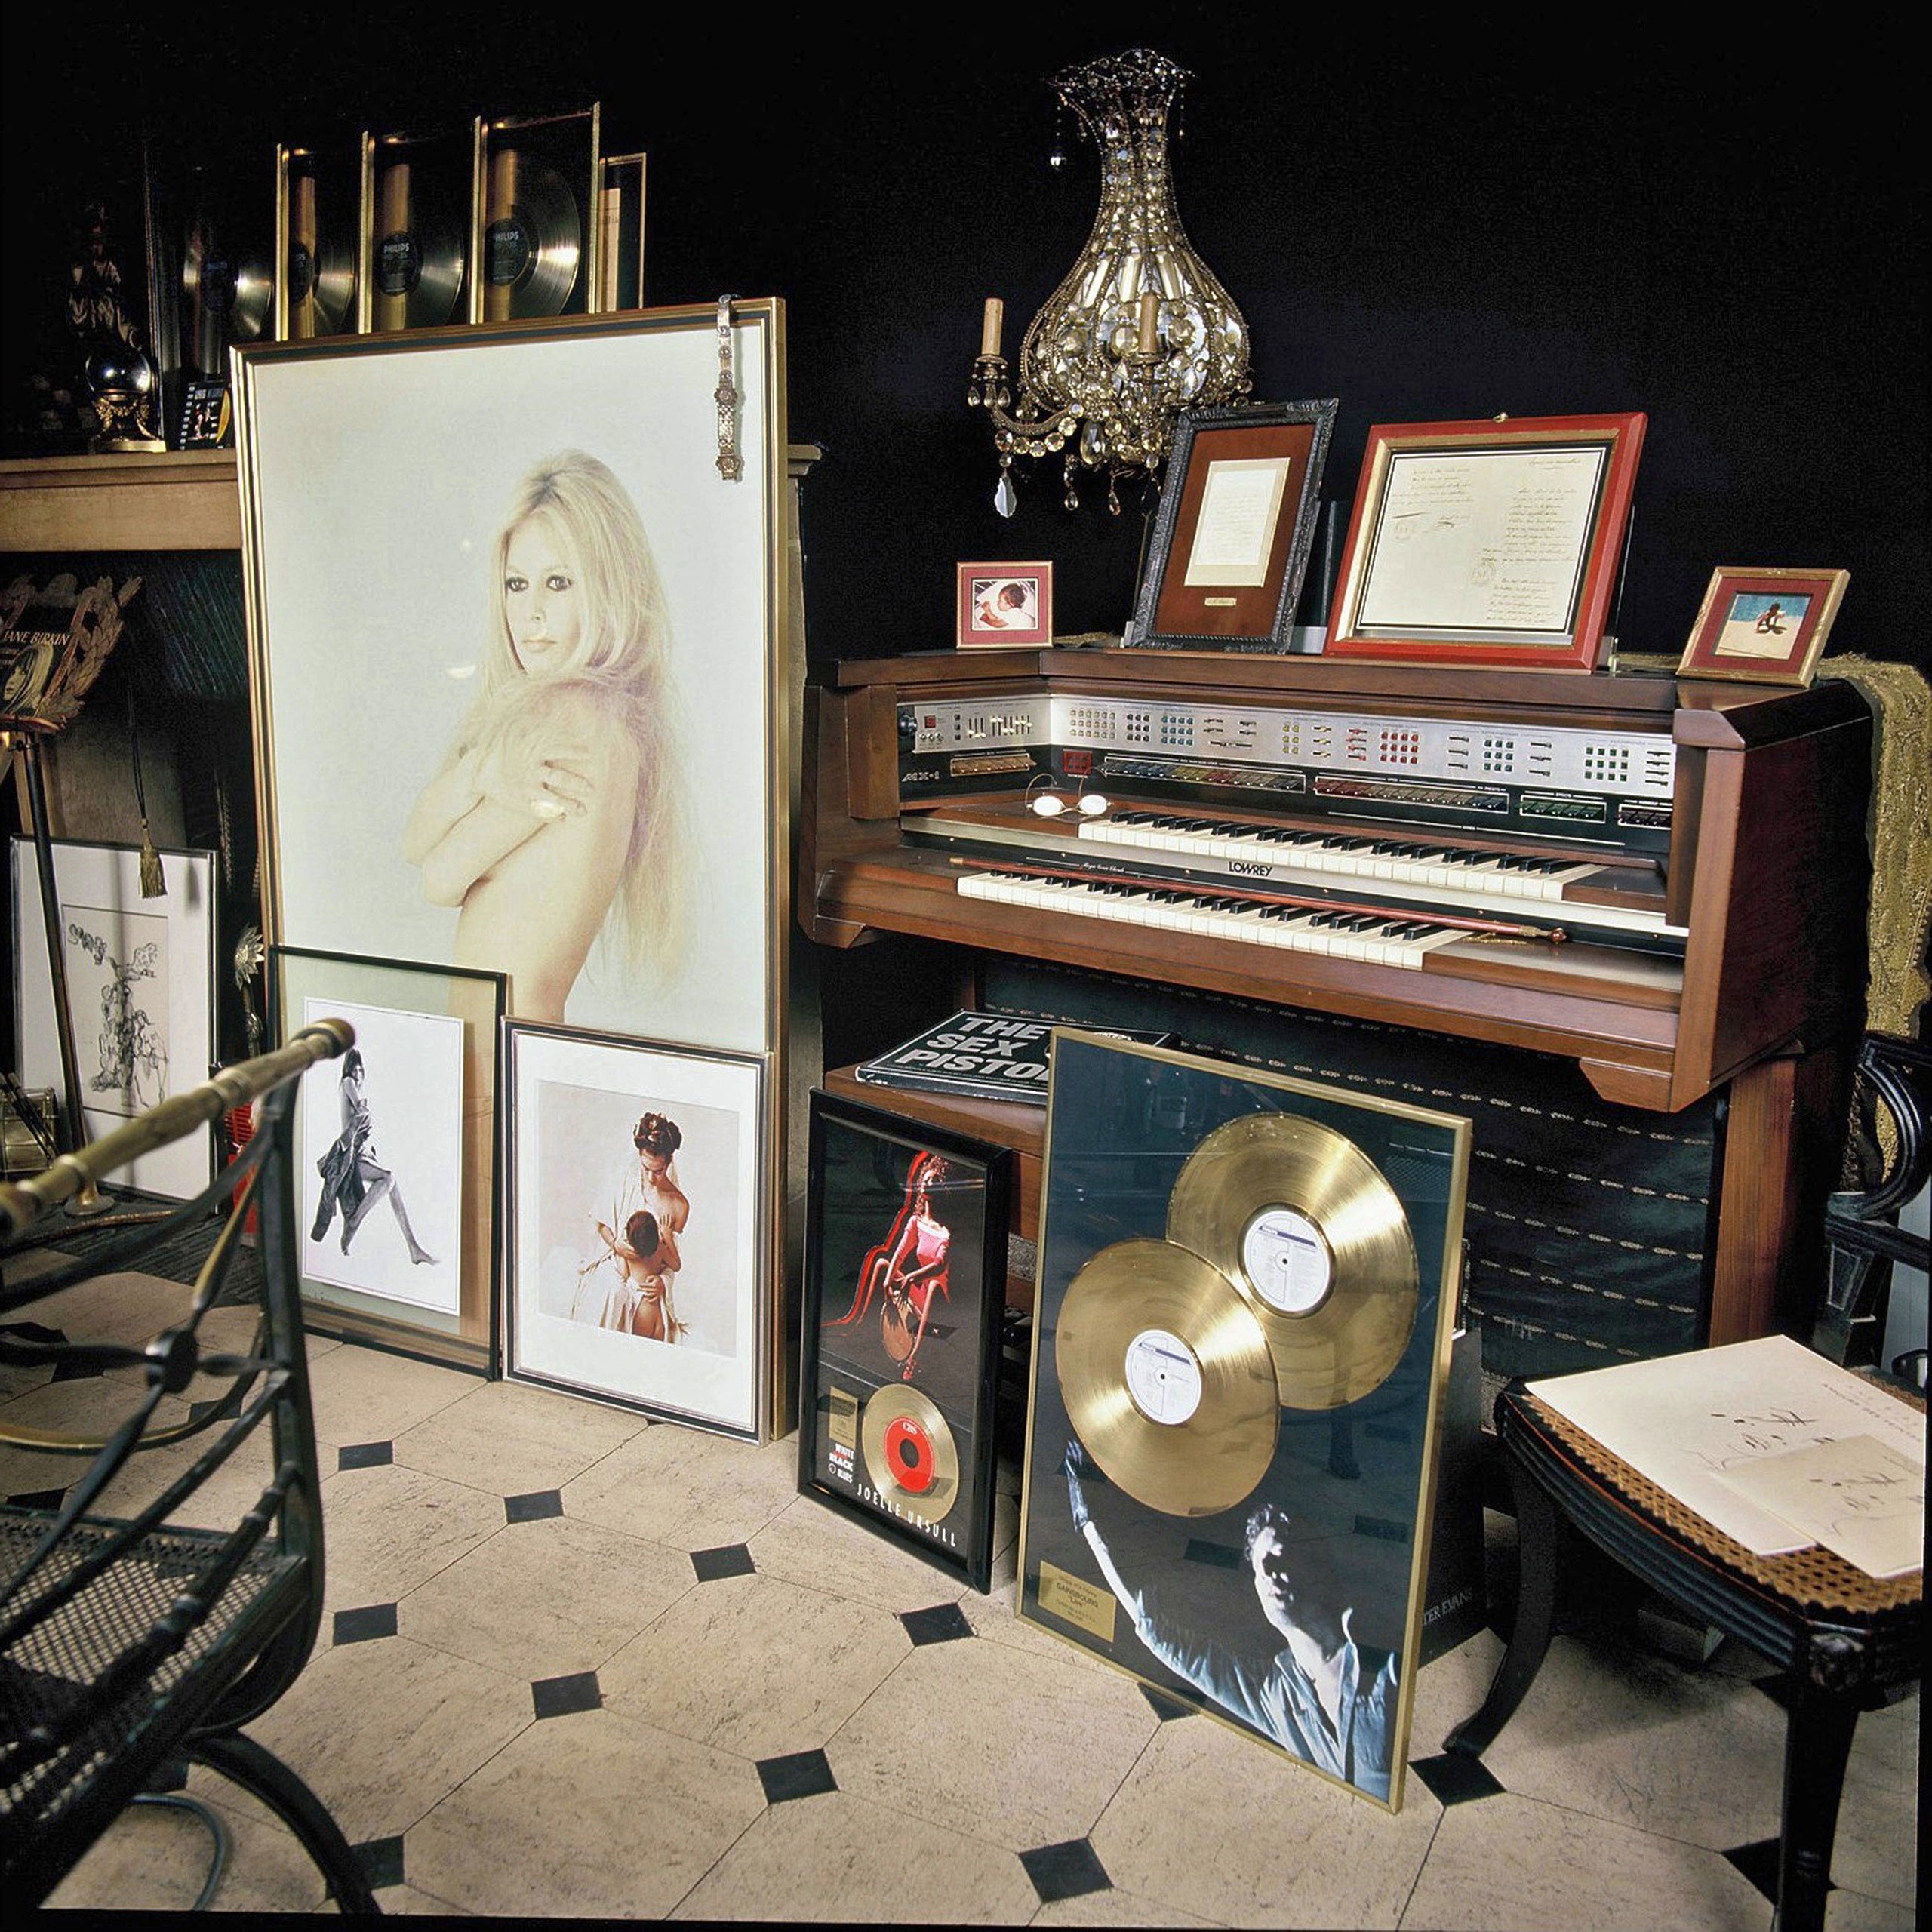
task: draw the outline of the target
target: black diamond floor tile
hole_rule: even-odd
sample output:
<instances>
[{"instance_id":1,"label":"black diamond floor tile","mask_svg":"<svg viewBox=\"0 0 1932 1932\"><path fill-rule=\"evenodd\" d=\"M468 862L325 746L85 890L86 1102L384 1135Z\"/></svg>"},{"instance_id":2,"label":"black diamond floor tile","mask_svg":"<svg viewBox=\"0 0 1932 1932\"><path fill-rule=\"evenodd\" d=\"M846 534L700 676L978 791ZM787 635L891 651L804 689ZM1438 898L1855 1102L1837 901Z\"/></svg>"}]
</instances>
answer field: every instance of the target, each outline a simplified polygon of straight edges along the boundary
<instances>
[{"instance_id":1,"label":"black diamond floor tile","mask_svg":"<svg viewBox=\"0 0 1932 1932\"><path fill-rule=\"evenodd\" d=\"M1084 1838L1020 1853L1021 1861L1042 1903L1050 1903L1112 1888L1112 1881L1090 1842Z\"/></svg>"},{"instance_id":2,"label":"black diamond floor tile","mask_svg":"<svg viewBox=\"0 0 1932 1932\"><path fill-rule=\"evenodd\" d=\"M1194 1707L1153 1686L1143 1684L1140 1687L1144 1699L1163 1724L1194 1714Z\"/></svg>"},{"instance_id":3,"label":"black diamond floor tile","mask_svg":"<svg viewBox=\"0 0 1932 1932\"><path fill-rule=\"evenodd\" d=\"M535 1717L540 1720L601 1709L602 1696L595 1672L588 1672L533 1681L531 1687Z\"/></svg>"},{"instance_id":4,"label":"black diamond floor tile","mask_svg":"<svg viewBox=\"0 0 1932 1932\"><path fill-rule=\"evenodd\" d=\"M774 1804L837 1790L837 1784L825 1752L819 1749L758 1761L756 1767L768 1803Z\"/></svg>"},{"instance_id":5,"label":"black diamond floor tile","mask_svg":"<svg viewBox=\"0 0 1932 1932\"><path fill-rule=\"evenodd\" d=\"M351 1847L370 1886L374 1890L405 1883L405 1840L400 1835L360 1842Z\"/></svg>"},{"instance_id":6,"label":"black diamond floor tile","mask_svg":"<svg viewBox=\"0 0 1932 1932\"><path fill-rule=\"evenodd\" d=\"M1726 1850L1722 1856L1767 1899L1776 1904L1780 1840L1772 1837ZM1836 1890L1835 1884L1828 1881L1827 1890Z\"/></svg>"},{"instance_id":7,"label":"black diamond floor tile","mask_svg":"<svg viewBox=\"0 0 1932 1932\"><path fill-rule=\"evenodd\" d=\"M337 1611L334 1615L332 1629L334 1644L338 1647L395 1636L398 1629L397 1606L392 1602Z\"/></svg>"},{"instance_id":8,"label":"black diamond floor tile","mask_svg":"<svg viewBox=\"0 0 1932 1932\"><path fill-rule=\"evenodd\" d=\"M392 1441L380 1441L344 1446L339 1450L338 1469L344 1471L390 1465L393 1460Z\"/></svg>"},{"instance_id":9,"label":"black diamond floor tile","mask_svg":"<svg viewBox=\"0 0 1932 1932\"><path fill-rule=\"evenodd\" d=\"M1444 1807L1505 1793L1506 1789L1478 1758L1458 1751L1411 1761L1411 1770Z\"/></svg>"},{"instance_id":10,"label":"black diamond floor tile","mask_svg":"<svg viewBox=\"0 0 1932 1932\"><path fill-rule=\"evenodd\" d=\"M553 1489L507 1497L504 1499L506 1522L512 1524L560 1517L565 1513L560 1491Z\"/></svg>"},{"instance_id":11,"label":"black diamond floor tile","mask_svg":"<svg viewBox=\"0 0 1932 1932\"><path fill-rule=\"evenodd\" d=\"M693 1552L691 1560L699 1581L706 1582L755 1573L756 1567L748 1547L742 1543Z\"/></svg>"},{"instance_id":12,"label":"black diamond floor tile","mask_svg":"<svg viewBox=\"0 0 1932 1932\"><path fill-rule=\"evenodd\" d=\"M50 1380L55 1384L98 1377L103 1372L100 1366L69 1360L56 1363Z\"/></svg>"},{"instance_id":13,"label":"black diamond floor tile","mask_svg":"<svg viewBox=\"0 0 1932 1932\"><path fill-rule=\"evenodd\" d=\"M973 1626L956 1604L950 1603L900 1614L899 1620L915 1646L952 1641L974 1635Z\"/></svg>"},{"instance_id":14,"label":"black diamond floor tile","mask_svg":"<svg viewBox=\"0 0 1932 1932\"><path fill-rule=\"evenodd\" d=\"M5 1499L11 1506L26 1509L51 1512L59 1510L66 1494L65 1487L55 1487L29 1492L16 1493Z\"/></svg>"}]
</instances>

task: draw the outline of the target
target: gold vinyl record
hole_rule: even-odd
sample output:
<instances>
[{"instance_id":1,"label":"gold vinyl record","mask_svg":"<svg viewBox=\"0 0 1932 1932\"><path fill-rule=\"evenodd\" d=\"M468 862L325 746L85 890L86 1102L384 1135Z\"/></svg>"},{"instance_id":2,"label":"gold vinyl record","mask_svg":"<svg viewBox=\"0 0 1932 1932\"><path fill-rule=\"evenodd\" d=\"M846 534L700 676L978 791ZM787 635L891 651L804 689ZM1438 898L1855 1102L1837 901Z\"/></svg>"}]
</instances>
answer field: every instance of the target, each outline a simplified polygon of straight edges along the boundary
<instances>
[{"instance_id":1,"label":"gold vinyl record","mask_svg":"<svg viewBox=\"0 0 1932 1932\"><path fill-rule=\"evenodd\" d=\"M1370 1393L1392 1371L1407 1346L1417 1312L1418 1267L1412 1232L1398 1195L1372 1161L1346 1136L1301 1116L1272 1113L1234 1119L1206 1137L1186 1161L1170 1198L1168 1238L1201 1255L1227 1277L1259 1319L1274 1359L1282 1404L1300 1410L1330 1410Z\"/></svg>"},{"instance_id":2,"label":"gold vinyl record","mask_svg":"<svg viewBox=\"0 0 1932 1932\"><path fill-rule=\"evenodd\" d=\"M421 180L414 163L396 158L380 169L376 190L377 218L371 255L373 325L381 331L438 326L452 319L463 280L466 243L458 225L432 187Z\"/></svg>"},{"instance_id":3,"label":"gold vinyl record","mask_svg":"<svg viewBox=\"0 0 1932 1932\"><path fill-rule=\"evenodd\" d=\"M484 232L481 262L488 319L546 317L561 313L577 283L583 254L583 233L578 203L565 181L549 166L506 149L493 158L488 226Z\"/></svg>"},{"instance_id":4,"label":"gold vinyl record","mask_svg":"<svg viewBox=\"0 0 1932 1932\"><path fill-rule=\"evenodd\" d=\"M944 1520L959 1493L959 1458L950 1429L935 1404L919 1389L890 1383L878 1389L865 1404L861 1428L861 1441L866 1469L876 1488L886 1497L928 1524Z\"/></svg>"},{"instance_id":5,"label":"gold vinyl record","mask_svg":"<svg viewBox=\"0 0 1932 1932\"><path fill-rule=\"evenodd\" d=\"M1084 1447L1115 1485L1146 1506L1174 1516L1206 1516L1234 1507L1251 1493L1272 1462L1280 1420L1275 1375L1261 1322L1227 1279L1198 1254L1163 1241L1133 1238L1101 1250L1075 1275L1063 1302L1055 1337L1056 1369L1070 1421Z\"/></svg>"}]
</instances>

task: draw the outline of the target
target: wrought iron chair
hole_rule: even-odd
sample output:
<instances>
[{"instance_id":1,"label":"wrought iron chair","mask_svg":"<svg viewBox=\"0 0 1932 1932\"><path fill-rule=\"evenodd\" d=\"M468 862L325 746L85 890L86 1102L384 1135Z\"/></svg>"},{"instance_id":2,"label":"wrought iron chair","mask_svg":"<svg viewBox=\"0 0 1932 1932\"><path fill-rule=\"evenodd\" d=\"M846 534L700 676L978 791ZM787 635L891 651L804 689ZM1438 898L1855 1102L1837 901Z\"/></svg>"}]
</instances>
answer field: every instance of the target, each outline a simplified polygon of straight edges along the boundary
<instances>
[{"instance_id":1,"label":"wrought iron chair","mask_svg":"<svg viewBox=\"0 0 1932 1932\"><path fill-rule=\"evenodd\" d=\"M1878 1363L1886 1326L1892 1269L1902 1266L1932 1272L1932 1243L1900 1227L1900 1211L1932 1181L1932 1048L1875 1032L1866 1036L1857 1067L1848 1164L1876 1178L1846 1186L1829 1197L1825 1220L1830 1271L1811 1346L1831 1359L1856 1368ZM1910 1379L1924 1386L1923 1350Z\"/></svg>"},{"instance_id":2,"label":"wrought iron chair","mask_svg":"<svg viewBox=\"0 0 1932 1932\"><path fill-rule=\"evenodd\" d=\"M318 1472L297 1288L290 1113L299 1075L353 1042L346 1023L325 1020L272 1054L230 1067L20 1185L0 1184L0 1260L36 1241L54 1211L140 1153L212 1123L230 1109L262 1100L261 1126L242 1153L197 1200L16 1287L0 1284L0 1364L71 1376L132 1369L126 1414L91 1441L0 1423L0 1440L35 1453L75 1457L79 1474L41 1508L0 1503L0 1886L11 1904L39 1904L122 1810L183 1760L211 1766L270 1807L309 1850L343 1910L380 1911L352 1850L317 1797L287 1766L241 1731L289 1688L308 1660L322 1614L323 1552ZM143 1346L68 1340L52 1322L22 1321L21 1312L86 1280L140 1266L143 1255L226 1204L229 1210L180 1322ZM229 1278L251 1203L258 1204L262 1283L253 1346L239 1352L211 1346L202 1332ZM149 1501L125 1514L95 1512L130 1487L140 1452L188 1443L198 1450ZM266 1485L227 1529L198 1527L210 1510L207 1486L226 1466L229 1484L266 1445Z\"/></svg>"}]
</instances>

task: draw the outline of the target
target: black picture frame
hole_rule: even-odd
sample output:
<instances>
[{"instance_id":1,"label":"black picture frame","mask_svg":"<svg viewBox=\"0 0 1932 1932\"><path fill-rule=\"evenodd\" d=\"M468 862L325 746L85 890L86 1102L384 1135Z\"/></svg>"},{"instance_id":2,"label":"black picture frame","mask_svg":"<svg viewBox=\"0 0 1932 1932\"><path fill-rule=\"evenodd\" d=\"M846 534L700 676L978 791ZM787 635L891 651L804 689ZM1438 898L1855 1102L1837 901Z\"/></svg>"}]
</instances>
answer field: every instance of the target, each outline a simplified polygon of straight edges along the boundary
<instances>
[{"instance_id":1,"label":"black picture frame","mask_svg":"<svg viewBox=\"0 0 1932 1932\"><path fill-rule=\"evenodd\" d=\"M809 1158L800 1386L798 1484L801 1493L961 1579L982 1595L990 1589L995 1496L996 1415L1014 1159L1009 1149L814 1088L810 1097ZM917 1300L891 1294L894 1254L909 1235L919 1252L912 1217L921 1179L946 1206L944 1261L943 1300L928 1288L924 1315L901 1358ZM921 1515L920 1499L946 1478L950 1460L954 1492L936 1517ZM850 1303L842 1316L828 1309L827 1294ZM903 1484L886 1457L904 1458Z\"/></svg>"},{"instance_id":2,"label":"black picture frame","mask_svg":"<svg viewBox=\"0 0 1932 1932\"><path fill-rule=\"evenodd\" d=\"M1293 619L1313 547L1319 510L1319 491L1340 402L1336 398L1255 404L1184 411L1177 420L1174 444L1139 585L1132 628L1124 641L1133 648L1285 654L1290 651ZM1213 529L1244 531L1257 544L1252 556L1221 566L1218 576L1203 543L1204 521ZM1203 518L1211 486L1226 485L1221 518Z\"/></svg>"},{"instance_id":3,"label":"black picture frame","mask_svg":"<svg viewBox=\"0 0 1932 1932\"><path fill-rule=\"evenodd\" d=\"M306 1004L316 1001L355 1023L357 1008L386 1009L399 1017L460 1024L460 1117L454 1137L460 1164L454 1189L460 1226L454 1309L423 1306L317 1272L310 1263L314 1240L306 1239L299 1257L306 1321L315 1331L496 1377L500 1373L497 1347L503 1265L500 1128L504 1066L501 1038L508 985L504 974L276 944L266 949L266 1008L276 1044L286 1043L306 1023ZM295 1105L294 1214L299 1239L310 1236L312 1173L301 1158L315 1137L309 1133L308 1110L316 1095L306 1084ZM386 1151L416 1151L407 1140L397 1149L379 1113L374 1124ZM328 1063L322 1084L340 1079L340 1063Z\"/></svg>"}]
</instances>

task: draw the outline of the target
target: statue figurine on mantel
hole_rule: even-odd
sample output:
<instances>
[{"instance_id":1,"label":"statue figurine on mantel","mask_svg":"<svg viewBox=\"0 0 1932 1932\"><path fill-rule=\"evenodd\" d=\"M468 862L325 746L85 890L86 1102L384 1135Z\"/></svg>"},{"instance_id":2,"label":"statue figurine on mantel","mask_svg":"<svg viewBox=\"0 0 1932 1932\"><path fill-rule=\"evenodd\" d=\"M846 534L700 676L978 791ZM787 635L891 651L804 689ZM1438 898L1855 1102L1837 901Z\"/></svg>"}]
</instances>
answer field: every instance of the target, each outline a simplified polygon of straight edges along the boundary
<instances>
[{"instance_id":1,"label":"statue figurine on mantel","mask_svg":"<svg viewBox=\"0 0 1932 1932\"><path fill-rule=\"evenodd\" d=\"M80 383L97 426L89 446L96 451L160 450L166 447L160 431L160 385L155 365L143 343L143 333L127 306L125 278L115 254L107 204L96 199L86 204L71 258L66 317L76 342Z\"/></svg>"}]
</instances>

